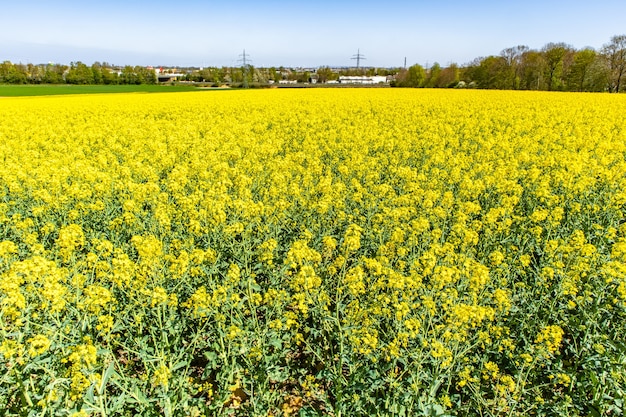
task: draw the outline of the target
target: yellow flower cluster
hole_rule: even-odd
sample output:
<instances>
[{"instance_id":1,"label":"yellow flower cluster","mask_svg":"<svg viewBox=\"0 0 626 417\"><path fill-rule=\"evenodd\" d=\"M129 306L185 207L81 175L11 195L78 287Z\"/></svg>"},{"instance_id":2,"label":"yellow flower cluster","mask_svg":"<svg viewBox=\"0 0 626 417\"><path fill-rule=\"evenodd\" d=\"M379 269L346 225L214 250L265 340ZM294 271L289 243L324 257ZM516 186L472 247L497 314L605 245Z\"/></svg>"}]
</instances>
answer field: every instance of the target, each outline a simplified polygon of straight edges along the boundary
<instances>
[{"instance_id":1,"label":"yellow flower cluster","mask_svg":"<svg viewBox=\"0 0 626 417\"><path fill-rule=\"evenodd\" d=\"M554 354L559 350L563 337L564 333L561 327L554 325L546 327L540 331L535 340L536 344L542 347L550 354Z\"/></svg>"}]
</instances>

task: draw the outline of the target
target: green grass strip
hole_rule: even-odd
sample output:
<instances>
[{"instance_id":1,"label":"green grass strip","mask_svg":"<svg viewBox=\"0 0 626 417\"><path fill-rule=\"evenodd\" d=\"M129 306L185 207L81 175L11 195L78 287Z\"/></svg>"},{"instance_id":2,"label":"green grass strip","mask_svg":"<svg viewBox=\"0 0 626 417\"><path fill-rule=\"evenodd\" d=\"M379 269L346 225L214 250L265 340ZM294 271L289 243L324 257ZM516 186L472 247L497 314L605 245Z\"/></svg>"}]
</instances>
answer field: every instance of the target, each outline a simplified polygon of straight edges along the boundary
<instances>
[{"instance_id":1,"label":"green grass strip","mask_svg":"<svg viewBox=\"0 0 626 417\"><path fill-rule=\"evenodd\" d=\"M124 93L135 93L173 92L197 91L196 86L186 85L0 85L0 97L40 96L53 95L82 94Z\"/></svg>"}]
</instances>

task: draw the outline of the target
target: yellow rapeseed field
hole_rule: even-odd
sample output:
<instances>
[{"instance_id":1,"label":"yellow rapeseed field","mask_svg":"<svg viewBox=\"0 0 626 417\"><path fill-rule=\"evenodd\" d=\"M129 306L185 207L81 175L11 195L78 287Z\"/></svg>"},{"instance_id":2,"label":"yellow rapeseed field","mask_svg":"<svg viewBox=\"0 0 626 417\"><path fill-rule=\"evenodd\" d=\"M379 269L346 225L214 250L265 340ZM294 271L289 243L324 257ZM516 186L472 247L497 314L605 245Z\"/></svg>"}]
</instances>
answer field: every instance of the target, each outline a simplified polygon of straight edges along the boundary
<instances>
[{"instance_id":1,"label":"yellow rapeseed field","mask_svg":"<svg viewBox=\"0 0 626 417\"><path fill-rule=\"evenodd\" d=\"M368 415L427 416L623 415L626 380L626 95L521 92L375 89L278 90L72 96L3 99L0 103L0 408L10 415L65 416L231 416L351 416Z\"/></svg>"}]
</instances>

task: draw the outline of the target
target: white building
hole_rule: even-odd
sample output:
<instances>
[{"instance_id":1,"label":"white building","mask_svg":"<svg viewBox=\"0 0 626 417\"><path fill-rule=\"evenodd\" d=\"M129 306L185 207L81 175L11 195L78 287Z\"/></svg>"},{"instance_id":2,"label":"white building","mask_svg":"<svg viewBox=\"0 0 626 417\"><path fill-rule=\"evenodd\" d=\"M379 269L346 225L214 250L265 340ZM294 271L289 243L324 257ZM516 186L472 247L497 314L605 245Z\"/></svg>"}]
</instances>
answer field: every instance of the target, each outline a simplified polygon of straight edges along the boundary
<instances>
[{"instance_id":1,"label":"white building","mask_svg":"<svg viewBox=\"0 0 626 417\"><path fill-rule=\"evenodd\" d=\"M387 83L387 76L339 76L339 83L346 84L382 84Z\"/></svg>"}]
</instances>

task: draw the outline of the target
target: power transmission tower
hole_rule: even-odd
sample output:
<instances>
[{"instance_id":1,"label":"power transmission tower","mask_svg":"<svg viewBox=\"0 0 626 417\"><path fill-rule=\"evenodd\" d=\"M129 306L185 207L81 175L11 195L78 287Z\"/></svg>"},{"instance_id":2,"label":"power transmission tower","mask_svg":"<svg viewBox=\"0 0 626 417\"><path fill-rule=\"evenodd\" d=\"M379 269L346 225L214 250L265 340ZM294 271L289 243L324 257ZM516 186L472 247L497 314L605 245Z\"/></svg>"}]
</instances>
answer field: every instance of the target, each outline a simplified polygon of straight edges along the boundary
<instances>
[{"instance_id":1,"label":"power transmission tower","mask_svg":"<svg viewBox=\"0 0 626 417\"><path fill-rule=\"evenodd\" d=\"M357 71L360 67L360 61L367 59L361 54L360 53L360 49L358 49L356 55L353 55L352 60L356 60L357 66L356 64Z\"/></svg>"},{"instance_id":2,"label":"power transmission tower","mask_svg":"<svg viewBox=\"0 0 626 417\"><path fill-rule=\"evenodd\" d=\"M242 54L239 55L240 59L237 61L242 63L243 81L243 88L247 88L249 87L248 82L248 72L250 65L249 63L252 62L249 58L249 56L244 49Z\"/></svg>"}]
</instances>

